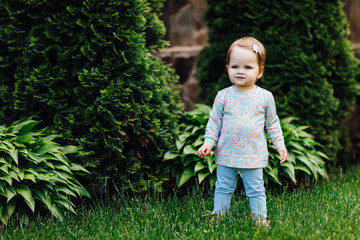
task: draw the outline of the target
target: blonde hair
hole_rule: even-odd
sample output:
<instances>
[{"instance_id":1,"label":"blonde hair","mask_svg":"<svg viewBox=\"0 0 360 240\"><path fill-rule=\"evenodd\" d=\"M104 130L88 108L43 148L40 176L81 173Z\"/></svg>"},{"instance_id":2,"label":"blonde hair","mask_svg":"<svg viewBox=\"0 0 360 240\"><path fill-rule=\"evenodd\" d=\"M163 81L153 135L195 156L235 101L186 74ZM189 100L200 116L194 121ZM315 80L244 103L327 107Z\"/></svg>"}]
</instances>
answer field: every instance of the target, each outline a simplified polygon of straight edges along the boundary
<instances>
[{"instance_id":1,"label":"blonde hair","mask_svg":"<svg viewBox=\"0 0 360 240\"><path fill-rule=\"evenodd\" d=\"M230 60L230 56L234 47L238 46L244 48L251 50L253 50L253 46L251 45L256 45L258 50L257 54L256 52L257 58L257 62L258 60L259 67L264 67L265 62L266 52L264 47L262 43L256 39L252 37L243 37L233 42L231 46L229 47L226 60L228 66Z\"/></svg>"}]
</instances>

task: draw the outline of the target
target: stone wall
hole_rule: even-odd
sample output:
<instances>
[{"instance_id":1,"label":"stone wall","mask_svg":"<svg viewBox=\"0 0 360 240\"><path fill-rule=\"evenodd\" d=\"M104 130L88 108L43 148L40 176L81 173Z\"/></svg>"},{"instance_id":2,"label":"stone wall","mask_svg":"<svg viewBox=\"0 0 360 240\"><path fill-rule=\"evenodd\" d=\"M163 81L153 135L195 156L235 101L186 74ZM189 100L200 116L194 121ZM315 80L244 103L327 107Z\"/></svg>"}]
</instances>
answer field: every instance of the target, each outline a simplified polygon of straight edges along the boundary
<instances>
[{"instance_id":1,"label":"stone wall","mask_svg":"<svg viewBox=\"0 0 360 240\"><path fill-rule=\"evenodd\" d=\"M207 27L202 17L203 14L207 7L206 0L167 0L164 5L162 19L166 27L167 32L165 38L171 42L171 46L202 46L206 44L207 40Z\"/></svg>"},{"instance_id":2,"label":"stone wall","mask_svg":"<svg viewBox=\"0 0 360 240\"><path fill-rule=\"evenodd\" d=\"M344 11L346 14L349 22L350 34L349 38L353 45L358 58L360 57L359 53L360 49L360 0L343 0L344 4ZM346 123L348 125L350 130L349 133L351 141L351 154L352 159L359 161L360 157L360 106L357 104L354 109L353 113Z\"/></svg>"},{"instance_id":3,"label":"stone wall","mask_svg":"<svg viewBox=\"0 0 360 240\"><path fill-rule=\"evenodd\" d=\"M200 50L206 45L208 29L202 17L203 14L207 7L206 0L167 0L164 5L163 15L161 18L163 21L167 30L165 38L170 42L171 46L172 47L161 50L158 54L165 62L172 64L180 78L179 81L181 88L181 96L187 110L191 110L194 103L199 102L198 95L200 90L196 80L196 63Z\"/></svg>"},{"instance_id":4,"label":"stone wall","mask_svg":"<svg viewBox=\"0 0 360 240\"><path fill-rule=\"evenodd\" d=\"M344 4L344 10L347 16L348 20L350 24L350 39L353 44L354 42L354 48L360 50L360 0L343 0Z\"/></svg>"}]
</instances>

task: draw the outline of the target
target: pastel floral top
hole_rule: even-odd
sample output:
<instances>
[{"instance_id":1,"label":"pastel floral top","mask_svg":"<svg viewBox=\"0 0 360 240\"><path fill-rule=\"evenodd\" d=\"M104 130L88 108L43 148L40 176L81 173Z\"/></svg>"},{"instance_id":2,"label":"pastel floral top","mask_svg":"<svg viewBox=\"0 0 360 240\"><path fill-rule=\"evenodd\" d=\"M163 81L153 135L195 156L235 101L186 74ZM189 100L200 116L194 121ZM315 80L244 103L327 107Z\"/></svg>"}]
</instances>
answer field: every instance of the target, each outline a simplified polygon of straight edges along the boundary
<instances>
[{"instance_id":1,"label":"pastel floral top","mask_svg":"<svg viewBox=\"0 0 360 240\"><path fill-rule=\"evenodd\" d=\"M277 150L280 146L285 146L279 119L276 113L276 108L274 99L272 93L256 85L256 89L250 93L243 93L237 92L232 86L219 91L215 99L208 123L207 124L204 143L213 146L216 144L215 153L216 164L236 168L263 168L267 166L268 162L268 152L266 135L266 131Z\"/></svg>"}]
</instances>

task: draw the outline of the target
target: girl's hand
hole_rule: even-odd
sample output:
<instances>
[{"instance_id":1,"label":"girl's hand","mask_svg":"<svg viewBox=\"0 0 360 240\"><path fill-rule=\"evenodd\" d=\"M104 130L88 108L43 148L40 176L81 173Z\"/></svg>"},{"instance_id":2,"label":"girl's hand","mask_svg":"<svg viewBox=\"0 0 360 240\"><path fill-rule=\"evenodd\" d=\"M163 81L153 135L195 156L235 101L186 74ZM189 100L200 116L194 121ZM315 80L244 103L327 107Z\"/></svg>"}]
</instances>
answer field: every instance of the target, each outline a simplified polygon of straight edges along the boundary
<instances>
[{"instance_id":1,"label":"girl's hand","mask_svg":"<svg viewBox=\"0 0 360 240\"><path fill-rule=\"evenodd\" d=\"M198 156L201 158L206 157L210 152L212 148L211 146L207 144L203 144L198 150Z\"/></svg>"},{"instance_id":2,"label":"girl's hand","mask_svg":"<svg viewBox=\"0 0 360 240\"><path fill-rule=\"evenodd\" d=\"M280 159L280 163L281 165L284 161L285 163L285 161L287 157L287 151L286 147L279 147L277 150L280 155L281 161Z\"/></svg>"}]
</instances>

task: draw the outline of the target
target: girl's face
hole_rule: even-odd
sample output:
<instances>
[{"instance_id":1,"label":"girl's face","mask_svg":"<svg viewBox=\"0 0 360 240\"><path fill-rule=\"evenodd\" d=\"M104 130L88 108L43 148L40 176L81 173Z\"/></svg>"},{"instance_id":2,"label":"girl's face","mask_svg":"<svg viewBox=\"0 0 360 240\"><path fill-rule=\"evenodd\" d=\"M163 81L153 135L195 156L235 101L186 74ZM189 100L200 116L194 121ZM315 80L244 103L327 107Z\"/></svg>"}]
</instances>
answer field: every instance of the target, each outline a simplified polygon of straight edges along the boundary
<instances>
[{"instance_id":1,"label":"girl's face","mask_svg":"<svg viewBox=\"0 0 360 240\"><path fill-rule=\"evenodd\" d=\"M230 56L229 63L226 67L227 68L230 81L235 85L235 89L240 92L251 92L255 88L255 84L257 80L262 76L264 68L259 66L257 61L257 57L255 52L238 46L235 46L232 51Z\"/></svg>"}]
</instances>

